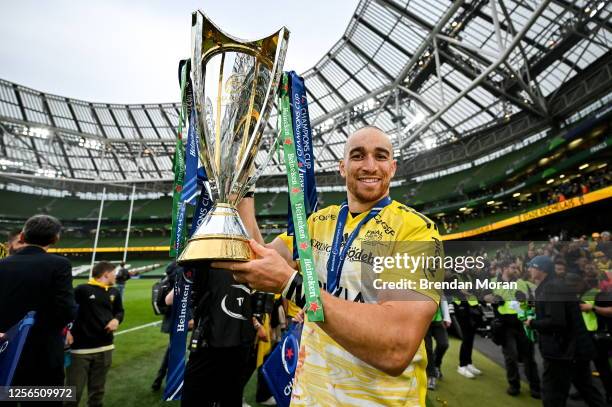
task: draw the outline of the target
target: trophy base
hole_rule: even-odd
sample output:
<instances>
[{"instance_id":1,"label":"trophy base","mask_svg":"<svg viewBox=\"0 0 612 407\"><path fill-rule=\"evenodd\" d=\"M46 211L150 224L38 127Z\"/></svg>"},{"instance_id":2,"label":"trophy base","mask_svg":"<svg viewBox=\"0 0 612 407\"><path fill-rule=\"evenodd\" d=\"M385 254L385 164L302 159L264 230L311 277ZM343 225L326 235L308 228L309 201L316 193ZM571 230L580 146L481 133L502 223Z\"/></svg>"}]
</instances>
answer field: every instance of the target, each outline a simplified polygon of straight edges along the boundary
<instances>
[{"instance_id":1,"label":"trophy base","mask_svg":"<svg viewBox=\"0 0 612 407\"><path fill-rule=\"evenodd\" d=\"M248 235L235 207L226 203L217 203L204 218L194 234L190 239L177 261L180 264L219 260L234 261L248 261L255 258L248 241Z\"/></svg>"},{"instance_id":2,"label":"trophy base","mask_svg":"<svg viewBox=\"0 0 612 407\"><path fill-rule=\"evenodd\" d=\"M235 237L203 237L191 239L186 246L178 260L178 264L184 264L203 261L227 260L230 261L248 261L255 258L249 245L248 240Z\"/></svg>"}]
</instances>

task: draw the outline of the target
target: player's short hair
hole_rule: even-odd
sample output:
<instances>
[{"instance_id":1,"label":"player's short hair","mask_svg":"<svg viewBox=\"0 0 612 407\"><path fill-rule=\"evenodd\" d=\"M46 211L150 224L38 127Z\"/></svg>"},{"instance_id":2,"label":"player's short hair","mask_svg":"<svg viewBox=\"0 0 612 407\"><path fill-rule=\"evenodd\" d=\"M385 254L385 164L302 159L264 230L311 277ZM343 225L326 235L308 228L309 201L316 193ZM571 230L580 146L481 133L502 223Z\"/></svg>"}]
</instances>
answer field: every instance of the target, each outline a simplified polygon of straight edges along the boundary
<instances>
[{"instance_id":1,"label":"player's short hair","mask_svg":"<svg viewBox=\"0 0 612 407\"><path fill-rule=\"evenodd\" d=\"M354 130L351 134L351 136L356 133L366 129L372 129L380 132L389 137L387 133L384 130L377 126L373 125L366 125ZM344 157L348 152L347 147L348 149L348 142L346 142L344 146L344 150L343 155Z\"/></svg>"},{"instance_id":2,"label":"player's short hair","mask_svg":"<svg viewBox=\"0 0 612 407\"><path fill-rule=\"evenodd\" d=\"M42 246L46 246L55 243L61 232L62 226L59 220L53 216L45 215L36 215L29 218L25 223L23 229L24 239L24 243Z\"/></svg>"},{"instance_id":3,"label":"player's short hair","mask_svg":"<svg viewBox=\"0 0 612 407\"><path fill-rule=\"evenodd\" d=\"M113 271L116 267L111 263L107 261L101 261L97 263L93 266L92 273L92 277L95 278L99 278L105 273L109 271Z\"/></svg>"},{"instance_id":4,"label":"player's short hair","mask_svg":"<svg viewBox=\"0 0 612 407\"><path fill-rule=\"evenodd\" d=\"M353 133L355 133L365 129L373 129L381 132L385 134L387 133L382 129L379 127L375 125L365 125L355 130Z\"/></svg>"}]
</instances>

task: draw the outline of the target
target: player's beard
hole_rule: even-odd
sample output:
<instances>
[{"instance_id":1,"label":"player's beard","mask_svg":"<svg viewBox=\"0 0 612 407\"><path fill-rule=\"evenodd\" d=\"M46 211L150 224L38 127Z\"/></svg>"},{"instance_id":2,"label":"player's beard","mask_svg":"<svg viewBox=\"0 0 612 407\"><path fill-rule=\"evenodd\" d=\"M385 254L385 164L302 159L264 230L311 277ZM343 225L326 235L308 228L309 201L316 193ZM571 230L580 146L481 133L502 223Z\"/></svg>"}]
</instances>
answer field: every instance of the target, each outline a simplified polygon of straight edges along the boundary
<instances>
[{"instance_id":1,"label":"player's beard","mask_svg":"<svg viewBox=\"0 0 612 407\"><path fill-rule=\"evenodd\" d=\"M379 175L375 176L381 180L375 185L372 186L364 184L358 179L364 177L368 178L368 174L362 174L358 176L347 176L347 189L359 203L370 203L373 205L385 196L387 195L390 183L390 177Z\"/></svg>"}]
</instances>

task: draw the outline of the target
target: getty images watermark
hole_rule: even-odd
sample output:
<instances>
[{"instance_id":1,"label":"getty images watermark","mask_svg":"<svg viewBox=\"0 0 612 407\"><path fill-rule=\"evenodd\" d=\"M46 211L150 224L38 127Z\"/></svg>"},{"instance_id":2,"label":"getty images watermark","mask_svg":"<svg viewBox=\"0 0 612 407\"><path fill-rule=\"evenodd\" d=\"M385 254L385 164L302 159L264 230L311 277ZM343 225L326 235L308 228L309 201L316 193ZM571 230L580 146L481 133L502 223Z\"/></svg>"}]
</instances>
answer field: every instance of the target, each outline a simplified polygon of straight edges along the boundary
<instances>
[{"instance_id":1,"label":"getty images watermark","mask_svg":"<svg viewBox=\"0 0 612 407\"><path fill-rule=\"evenodd\" d=\"M335 296L354 301L379 301L389 297L408 300L422 300L422 297L411 295L416 292L431 297L465 300L469 299L486 302L497 301L536 301L535 289L538 282L529 261L539 255L549 256L554 267L551 273L563 279L569 288L557 300L570 301L575 300L577 292L587 292L589 287L597 287L606 282L606 275L597 272L601 253L592 251L587 241L470 241L443 241L435 239L423 242L405 241L390 242L366 238L355 242L348 251L343 272L357 277L344 279L334 292ZM327 251L326 247L313 244L313 251ZM582 259L576 264L563 261L569 258ZM516 290L523 292L519 300ZM592 253L585 257L584 252ZM609 282L612 288L612 275Z\"/></svg>"},{"instance_id":2,"label":"getty images watermark","mask_svg":"<svg viewBox=\"0 0 612 407\"><path fill-rule=\"evenodd\" d=\"M514 281L495 281L491 279L460 280L456 279L439 281L435 273L442 273L442 270L452 270L456 273L465 273L466 271L479 270L483 271L487 266L487 256L482 255L476 256L451 256L427 255L423 253L412 255L408 253L397 253L391 256L373 256L372 271L381 276L374 279L372 283L375 289L445 290L504 289L510 290L518 288L518 283ZM398 280L392 279L388 281L382 274L391 271L393 275L402 274L413 275L409 278L405 277Z\"/></svg>"}]
</instances>

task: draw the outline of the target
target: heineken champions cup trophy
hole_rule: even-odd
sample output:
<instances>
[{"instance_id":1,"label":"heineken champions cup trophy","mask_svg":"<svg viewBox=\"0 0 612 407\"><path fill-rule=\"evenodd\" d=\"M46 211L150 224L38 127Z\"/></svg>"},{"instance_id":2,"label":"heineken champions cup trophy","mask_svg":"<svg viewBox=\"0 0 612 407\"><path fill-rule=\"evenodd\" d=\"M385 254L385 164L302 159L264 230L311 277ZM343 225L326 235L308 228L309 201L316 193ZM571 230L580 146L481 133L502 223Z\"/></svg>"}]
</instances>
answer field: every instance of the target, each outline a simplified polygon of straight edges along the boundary
<instances>
[{"instance_id":1,"label":"heineken champions cup trophy","mask_svg":"<svg viewBox=\"0 0 612 407\"><path fill-rule=\"evenodd\" d=\"M182 263L219 259L245 261L253 257L248 241L249 237L236 209L237 204L256 181L273 150L274 135L263 135L278 88L286 53L289 31L284 27L269 37L253 41L242 41L223 32L210 21L202 11L192 13L192 34L191 76L199 142L199 156L208 178L214 205L190 239L177 262ZM260 148L267 144L267 152Z\"/></svg>"}]
</instances>

